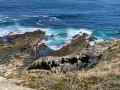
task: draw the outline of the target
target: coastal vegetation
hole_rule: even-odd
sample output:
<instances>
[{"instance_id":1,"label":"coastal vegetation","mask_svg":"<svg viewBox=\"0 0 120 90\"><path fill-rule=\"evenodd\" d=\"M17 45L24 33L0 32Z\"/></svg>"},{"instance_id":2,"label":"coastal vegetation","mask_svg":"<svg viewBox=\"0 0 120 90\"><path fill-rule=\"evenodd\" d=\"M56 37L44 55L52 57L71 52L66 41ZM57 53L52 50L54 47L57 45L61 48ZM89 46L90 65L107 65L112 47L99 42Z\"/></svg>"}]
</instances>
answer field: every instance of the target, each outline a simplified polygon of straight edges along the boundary
<instances>
[{"instance_id":1,"label":"coastal vegetation","mask_svg":"<svg viewBox=\"0 0 120 90\"><path fill-rule=\"evenodd\" d=\"M0 64L9 69L11 73L7 73L9 72L5 69L4 73L0 68L0 77L4 77L8 80L12 79L17 80L16 85L27 87L39 90L92 90L101 90L99 89L108 90L119 90L120 88L120 59L119 61L120 53L120 40L114 40L101 42L91 46L86 38L87 34L86 35L84 34L78 38L74 40L69 44L65 46L61 49L52 53L51 56L44 57L42 56L38 58L40 59L35 60L36 55L38 49L37 48L37 44L43 39L44 39L45 34L46 33L39 30L38 31L32 32L25 34L9 36L10 40L9 39L9 44L1 42L0 51ZM44 44L41 45L45 45L40 49L45 49L47 46Z\"/></svg>"}]
</instances>

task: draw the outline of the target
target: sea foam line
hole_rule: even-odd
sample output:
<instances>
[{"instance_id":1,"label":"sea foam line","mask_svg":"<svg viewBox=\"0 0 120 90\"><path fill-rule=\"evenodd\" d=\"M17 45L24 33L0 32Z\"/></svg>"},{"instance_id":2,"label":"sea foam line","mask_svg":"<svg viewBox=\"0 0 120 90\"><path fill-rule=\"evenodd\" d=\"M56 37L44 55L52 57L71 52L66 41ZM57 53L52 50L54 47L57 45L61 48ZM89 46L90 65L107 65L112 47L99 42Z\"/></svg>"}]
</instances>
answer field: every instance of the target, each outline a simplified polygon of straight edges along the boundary
<instances>
[{"instance_id":1,"label":"sea foam line","mask_svg":"<svg viewBox=\"0 0 120 90\"><path fill-rule=\"evenodd\" d=\"M36 30L41 29L41 30L46 32L46 36L49 36L54 35L53 39L49 39L48 41L43 40L42 43L44 43L50 47L51 49L56 50L57 50L70 43L73 39L72 37L77 34L79 34L81 37L82 33L87 33L90 37L92 33L92 30L84 29L79 29L69 28L62 30L64 29L58 30L47 28L37 28L25 27L21 26L18 24L15 25L6 27L1 27L0 30L1 34L0 32L0 37L2 37L9 34L11 32L13 32L12 35L15 34L22 34L26 32L32 32ZM91 46L92 45L96 42L100 42L104 40L98 37L97 38L99 39L93 42L90 42ZM66 31L67 35L64 39L62 36L56 36L60 33L65 33ZM61 42L63 43L65 44L61 44ZM59 43L57 42L60 41ZM55 44L52 44L53 43Z\"/></svg>"}]
</instances>

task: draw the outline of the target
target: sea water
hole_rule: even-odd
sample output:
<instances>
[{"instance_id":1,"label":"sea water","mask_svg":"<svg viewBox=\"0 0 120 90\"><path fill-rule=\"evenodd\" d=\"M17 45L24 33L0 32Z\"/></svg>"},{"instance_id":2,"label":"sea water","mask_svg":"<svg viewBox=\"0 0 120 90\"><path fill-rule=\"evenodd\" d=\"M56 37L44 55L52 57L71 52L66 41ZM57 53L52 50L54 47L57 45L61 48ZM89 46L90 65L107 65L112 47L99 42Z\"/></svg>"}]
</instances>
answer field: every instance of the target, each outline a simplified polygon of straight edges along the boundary
<instances>
[{"instance_id":1,"label":"sea water","mask_svg":"<svg viewBox=\"0 0 120 90\"><path fill-rule=\"evenodd\" d=\"M56 50L60 49L63 46L69 43L74 35L79 33L80 32L86 33L90 36L95 36L99 39L95 42L99 42L105 40L119 39L120 37L120 0L0 0L0 37L3 37L12 31L14 35L15 34L22 33L39 29L46 31L46 36L50 38L49 39L48 41L43 40L44 43L48 45L51 49ZM54 37L50 37L50 35L54 35Z\"/></svg>"}]
</instances>

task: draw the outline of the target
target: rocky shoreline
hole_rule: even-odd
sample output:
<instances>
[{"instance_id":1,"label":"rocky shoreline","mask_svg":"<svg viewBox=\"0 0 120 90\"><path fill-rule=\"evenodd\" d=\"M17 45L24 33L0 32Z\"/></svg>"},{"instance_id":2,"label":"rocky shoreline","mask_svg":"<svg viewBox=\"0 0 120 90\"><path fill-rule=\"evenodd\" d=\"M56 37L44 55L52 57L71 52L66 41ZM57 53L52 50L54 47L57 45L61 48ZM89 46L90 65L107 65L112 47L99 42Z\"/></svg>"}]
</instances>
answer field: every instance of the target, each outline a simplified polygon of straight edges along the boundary
<instances>
[{"instance_id":1,"label":"rocky shoreline","mask_svg":"<svg viewBox=\"0 0 120 90\"><path fill-rule=\"evenodd\" d=\"M69 75L84 72L82 71L88 72L93 69L97 67L102 62L111 60L110 62L114 59L119 59L119 46L120 40L102 41L104 42L96 43L95 45L91 46L89 42L91 42L95 40L97 40L97 38L93 36L89 37L85 32L81 36L77 35L73 36L73 40L68 45L64 46L59 50L55 51L50 49L49 46L45 45L45 43L42 43L42 40L45 39L48 41L50 40L45 38L45 32L44 32L40 30L37 30L33 32L27 32L23 34L9 35L7 35L7 40L9 44L4 43L3 39L0 36L0 65L2 65L9 69L13 74L10 76L15 77L17 77L22 78L23 82L28 82L23 85L31 87L34 84L34 88L37 89L41 87L45 89L49 89L51 90L51 86L56 86L58 82L54 82L57 80L53 79L49 84L51 85L46 86L46 81L44 84L40 84L44 82L42 81L36 80L37 78L35 77L41 77L45 76L49 78L55 76L53 75L57 75L60 79L62 77L58 75L66 76L64 75ZM24 81L23 79L27 78L25 77L30 77L34 78L36 83L33 83L34 82L30 80ZM119 68L119 61L118 60L117 64ZM54 34L50 36L54 37ZM41 44L38 46L39 42ZM18 83L21 84L22 82Z\"/></svg>"}]
</instances>

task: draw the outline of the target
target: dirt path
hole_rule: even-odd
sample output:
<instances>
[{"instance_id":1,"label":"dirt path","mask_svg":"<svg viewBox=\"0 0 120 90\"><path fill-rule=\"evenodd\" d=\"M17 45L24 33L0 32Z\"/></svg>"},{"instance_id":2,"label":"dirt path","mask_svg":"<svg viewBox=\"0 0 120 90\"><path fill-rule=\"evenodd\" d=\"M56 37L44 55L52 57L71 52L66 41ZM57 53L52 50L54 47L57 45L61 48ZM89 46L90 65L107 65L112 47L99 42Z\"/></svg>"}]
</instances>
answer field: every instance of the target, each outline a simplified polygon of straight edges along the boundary
<instances>
[{"instance_id":1,"label":"dirt path","mask_svg":"<svg viewBox=\"0 0 120 90\"><path fill-rule=\"evenodd\" d=\"M0 90L35 90L27 87L24 87L16 85L16 83L22 82L20 80L14 79L6 79L6 77L13 74L11 71L8 71L10 70L5 67L6 66L0 65L0 74L1 72L0 79Z\"/></svg>"},{"instance_id":2,"label":"dirt path","mask_svg":"<svg viewBox=\"0 0 120 90\"><path fill-rule=\"evenodd\" d=\"M15 79L11 79L7 80L6 78L0 76L0 90L33 90L35 89L31 89L26 87L18 86L14 83Z\"/></svg>"}]
</instances>

